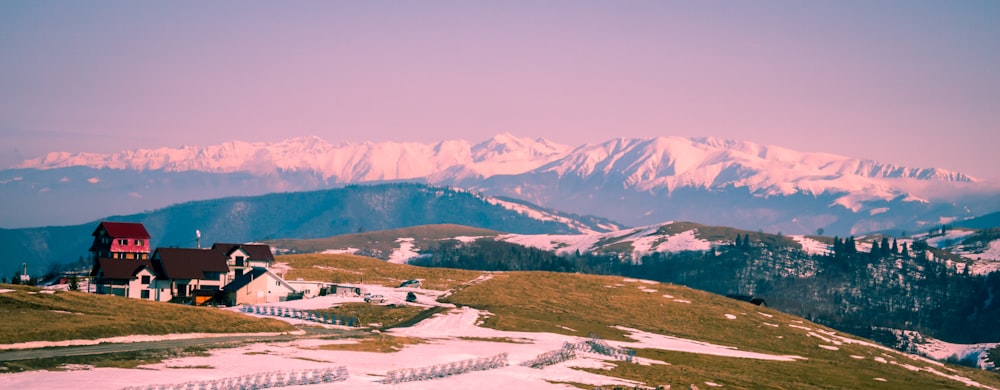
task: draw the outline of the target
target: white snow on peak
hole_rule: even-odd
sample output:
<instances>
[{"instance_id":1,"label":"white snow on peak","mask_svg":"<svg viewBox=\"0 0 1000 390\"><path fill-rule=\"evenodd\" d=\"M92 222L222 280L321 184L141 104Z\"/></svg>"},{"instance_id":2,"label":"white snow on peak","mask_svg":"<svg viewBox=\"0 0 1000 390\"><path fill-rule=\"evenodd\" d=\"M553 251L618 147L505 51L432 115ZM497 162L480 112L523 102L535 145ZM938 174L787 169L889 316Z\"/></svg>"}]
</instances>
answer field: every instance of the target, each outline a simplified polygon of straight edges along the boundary
<instances>
[{"instance_id":1,"label":"white snow on peak","mask_svg":"<svg viewBox=\"0 0 1000 390\"><path fill-rule=\"evenodd\" d=\"M841 197L836 203L855 211L862 200L889 199L910 195L896 184L900 181L976 182L974 178L962 174L936 169L910 168L824 153L806 153L775 146L760 145L755 143L711 138L660 137L648 139L618 139L579 147L568 156L539 169L559 175L586 178L611 175L625 177L625 185L640 191L663 189L670 191L683 187L712 188L743 187L760 196L783 195L802 193L810 195L851 193L858 194L854 197Z\"/></svg>"},{"instance_id":2,"label":"white snow on peak","mask_svg":"<svg viewBox=\"0 0 1000 390\"><path fill-rule=\"evenodd\" d=\"M219 173L233 172L272 173L279 170L315 172L328 179L343 183L395 179L466 177L472 175L481 177L521 173L563 156L570 148L543 139L531 140L506 133L474 146L463 140L452 140L429 144L413 142L345 142L335 145L317 137L297 137L274 143L233 141L211 146L184 146L177 148L135 149L111 154L54 152L19 164L15 168L31 168L46 169L75 166L137 170L200 171Z\"/></svg>"},{"instance_id":3,"label":"white snow on peak","mask_svg":"<svg viewBox=\"0 0 1000 390\"><path fill-rule=\"evenodd\" d=\"M139 170L272 173L292 171L312 173L334 183L350 183L389 180L423 179L431 183L454 183L466 179L481 179L501 175L539 174L619 180L625 188L641 191L660 190L672 191L684 187L715 189L736 187L749 189L756 196L800 194L813 195L830 194L838 196L833 203L858 212L865 201L898 199L921 201L929 183L975 183L976 179L961 173L932 168L912 168L825 153L801 152L781 147L714 138L657 137L653 138L618 138L602 143L572 147L541 139L520 138L507 132L475 145L463 140L449 140L431 144L412 142L343 142L335 145L317 137L297 137L274 143L234 141L211 146L127 150L111 154L54 152L19 164L15 167L44 169L75 166Z\"/></svg>"}]
</instances>

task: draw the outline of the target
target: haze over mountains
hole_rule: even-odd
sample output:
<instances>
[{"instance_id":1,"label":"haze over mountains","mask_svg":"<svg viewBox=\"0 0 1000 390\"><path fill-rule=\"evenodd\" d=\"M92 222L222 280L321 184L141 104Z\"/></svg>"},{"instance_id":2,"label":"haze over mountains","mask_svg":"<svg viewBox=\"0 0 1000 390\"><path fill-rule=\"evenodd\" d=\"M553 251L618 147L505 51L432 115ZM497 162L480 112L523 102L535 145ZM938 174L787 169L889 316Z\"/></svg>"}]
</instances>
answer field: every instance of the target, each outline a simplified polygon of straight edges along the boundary
<instances>
[{"instance_id":1,"label":"haze over mountains","mask_svg":"<svg viewBox=\"0 0 1000 390\"><path fill-rule=\"evenodd\" d=\"M671 137L614 139L602 143L571 146L502 133L479 144L457 139L430 144L409 142L330 143L317 137L295 138L272 144L235 141L213 146L129 150L111 154L54 152L22 163L12 169L0 171L0 193L12 206L1 211L5 227L60 225L85 222L108 215L136 212L190 200L338 187L346 184L409 181L460 187L490 195L502 195L577 214L592 214L636 227L671 220L686 220L758 230L802 234L824 229L828 234L850 234L881 230L913 230L958 221L1000 210L1000 191L966 174L935 168L915 168L824 153L805 152L735 140Z\"/></svg>"}]
</instances>

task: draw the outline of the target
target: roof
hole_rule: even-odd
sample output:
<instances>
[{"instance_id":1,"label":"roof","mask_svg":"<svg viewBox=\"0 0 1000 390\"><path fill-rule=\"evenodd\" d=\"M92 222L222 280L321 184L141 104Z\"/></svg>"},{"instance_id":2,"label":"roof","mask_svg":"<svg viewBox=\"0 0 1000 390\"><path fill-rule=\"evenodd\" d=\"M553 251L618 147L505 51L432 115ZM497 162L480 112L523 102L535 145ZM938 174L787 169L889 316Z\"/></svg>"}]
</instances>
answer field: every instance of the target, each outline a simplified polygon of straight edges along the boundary
<instances>
[{"instance_id":1,"label":"roof","mask_svg":"<svg viewBox=\"0 0 1000 390\"><path fill-rule=\"evenodd\" d=\"M127 280L133 279L142 269L147 268L153 269L151 262L148 260L124 259L117 259L101 257L97 259L91 273L92 276L97 276L101 271L106 279Z\"/></svg>"},{"instance_id":2,"label":"roof","mask_svg":"<svg viewBox=\"0 0 1000 390\"><path fill-rule=\"evenodd\" d=\"M148 239L151 237L142 223L124 222L117 222L102 221L91 235L97 237L102 228L107 232L109 236L116 238L127 238Z\"/></svg>"},{"instance_id":3,"label":"roof","mask_svg":"<svg viewBox=\"0 0 1000 390\"><path fill-rule=\"evenodd\" d=\"M157 274L167 279L203 279L206 272L228 272L227 258L214 251L207 249L179 248L158 248L154 254L154 260L153 264L156 269Z\"/></svg>"},{"instance_id":4,"label":"roof","mask_svg":"<svg viewBox=\"0 0 1000 390\"><path fill-rule=\"evenodd\" d=\"M274 257L269 245L263 244L243 244L221 243L215 243L212 247L212 251L217 251L228 257L234 251L238 249L243 249L250 257L246 260L257 261L265 261L274 262Z\"/></svg>"},{"instance_id":5,"label":"roof","mask_svg":"<svg viewBox=\"0 0 1000 390\"><path fill-rule=\"evenodd\" d=\"M261 267L253 267L250 271L235 279L224 287L224 291L229 292L238 291L261 276L269 274L275 279L280 281L284 286L290 290L295 291L294 288L280 277L266 269Z\"/></svg>"}]
</instances>

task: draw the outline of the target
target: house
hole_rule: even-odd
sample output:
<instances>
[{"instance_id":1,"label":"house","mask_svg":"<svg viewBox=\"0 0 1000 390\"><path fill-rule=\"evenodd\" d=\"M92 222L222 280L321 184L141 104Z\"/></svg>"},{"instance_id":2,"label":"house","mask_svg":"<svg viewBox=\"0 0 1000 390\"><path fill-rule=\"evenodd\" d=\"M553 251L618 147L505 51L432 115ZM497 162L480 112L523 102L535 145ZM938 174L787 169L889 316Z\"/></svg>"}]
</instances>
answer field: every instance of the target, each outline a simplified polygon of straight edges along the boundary
<instances>
[{"instance_id":1,"label":"house","mask_svg":"<svg viewBox=\"0 0 1000 390\"><path fill-rule=\"evenodd\" d=\"M92 279L91 283L95 289L94 293L116 295L130 298L159 300L159 294L155 294L156 286L156 275L153 267L149 259L138 260L132 259L123 259L100 257L95 260L91 273Z\"/></svg>"},{"instance_id":2,"label":"house","mask_svg":"<svg viewBox=\"0 0 1000 390\"><path fill-rule=\"evenodd\" d=\"M104 221L99 224L92 233L93 241L89 250L94 263L91 271L92 283L97 293L118 295L128 297L149 299L149 285L153 279L149 261L150 245L150 235L142 223Z\"/></svg>"},{"instance_id":3,"label":"house","mask_svg":"<svg viewBox=\"0 0 1000 390\"><path fill-rule=\"evenodd\" d=\"M223 291L224 297L223 302L231 306L247 304L259 304L277 302L286 300L290 295L294 296L297 292L294 287L266 268L253 267L225 286Z\"/></svg>"},{"instance_id":4,"label":"house","mask_svg":"<svg viewBox=\"0 0 1000 390\"><path fill-rule=\"evenodd\" d=\"M99 224L92 234L94 239L89 251L94 259L101 258L128 259L142 260L149 258L150 250L150 236L142 223L104 221Z\"/></svg>"},{"instance_id":5,"label":"house","mask_svg":"<svg viewBox=\"0 0 1000 390\"><path fill-rule=\"evenodd\" d=\"M158 282L157 287L160 294L167 294L171 296L170 300L198 305L203 304L220 293L226 284L226 276L229 270L226 259L217 252L210 249L176 248L158 248L154 253L151 260Z\"/></svg>"},{"instance_id":6,"label":"house","mask_svg":"<svg viewBox=\"0 0 1000 390\"><path fill-rule=\"evenodd\" d=\"M248 271L254 268L261 268L270 269L275 260L270 247L264 244L246 244L214 243L211 250L226 258L227 264L229 268L226 279L227 282L232 282Z\"/></svg>"},{"instance_id":7,"label":"house","mask_svg":"<svg viewBox=\"0 0 1000 390\"><path fill-rule=\"evenodd\" d=\"M262 244L242 244L216 243L210 249L192 248L158 248L150 255L150 235L141 223L103 221L92 232L94 239L90 249L94 261L91 273L94 292L132 298L185 303L200 305L211 301L222 302L226 297L226 286L232 284L229 291L244 294L233 302L271 302L302 294L271 270L275 260L270 246Z\"/></svg>"}]
</instances>

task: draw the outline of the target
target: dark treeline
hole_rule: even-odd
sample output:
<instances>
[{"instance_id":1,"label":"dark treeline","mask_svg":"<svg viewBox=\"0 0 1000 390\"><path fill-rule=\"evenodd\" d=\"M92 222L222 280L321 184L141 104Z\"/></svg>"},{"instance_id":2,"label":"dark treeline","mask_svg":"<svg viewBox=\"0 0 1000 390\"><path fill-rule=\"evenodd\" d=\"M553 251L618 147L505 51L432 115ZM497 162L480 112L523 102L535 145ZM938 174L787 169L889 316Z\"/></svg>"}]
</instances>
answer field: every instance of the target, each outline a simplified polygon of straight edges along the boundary
<instances>
[{"instance_id":1,"label":"dark treeline","mask_svg":"<svg viewBox=\"0 0 1000 390\"><path fill-rule=\"evenodd\" d=\"M741 236L733 244L706 251L688 251L673 253L650 253L633 262L616 253L577 253L558 255L552 252L489 239L481 239L474 242L443 241L432 247L413 265L495 271L523 271L536 270L611 275L640 278L679 284L719 294L738 294L763 298L769 306L837 329L891 344L895 342L883 328L914 330L939 339L960 343L1000 342L1000 300L1000 273L985 275L971 275L930 256L923 245L910 248L888 239L879 240L868 252L858 251L854 238L835 238L834 252L828 255L810 255L796 248L767 245Z\"/></svg>"}]
</instances>

